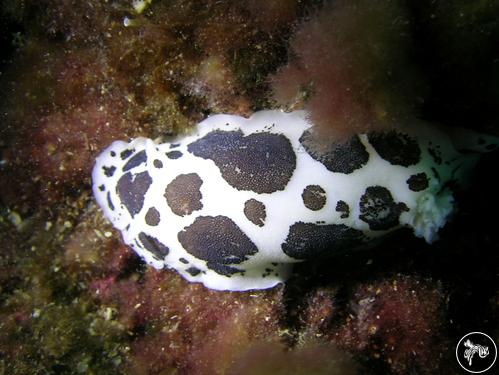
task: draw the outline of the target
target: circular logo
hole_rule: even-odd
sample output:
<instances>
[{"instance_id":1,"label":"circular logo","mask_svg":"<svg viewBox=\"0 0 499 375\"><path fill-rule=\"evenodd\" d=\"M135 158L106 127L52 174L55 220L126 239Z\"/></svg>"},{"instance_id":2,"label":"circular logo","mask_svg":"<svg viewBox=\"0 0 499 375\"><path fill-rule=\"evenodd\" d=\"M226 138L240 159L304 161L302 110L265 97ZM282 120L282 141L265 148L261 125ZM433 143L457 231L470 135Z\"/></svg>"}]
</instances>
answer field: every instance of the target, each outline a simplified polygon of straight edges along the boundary
<instances>
[{"instance_id":1,"label":"circular logo","mask_svg":"<svg viewBox=\"0 0 499 375\"><path fill-rule=\"evenodd\" d=\"M456 357L458 362L463 369L471 373L482 373L490 369L494 364L497 358L497 348L495 342L486 334L479 332L471 332L462 337L456 347Z\"/></svg>"}]
</instances>

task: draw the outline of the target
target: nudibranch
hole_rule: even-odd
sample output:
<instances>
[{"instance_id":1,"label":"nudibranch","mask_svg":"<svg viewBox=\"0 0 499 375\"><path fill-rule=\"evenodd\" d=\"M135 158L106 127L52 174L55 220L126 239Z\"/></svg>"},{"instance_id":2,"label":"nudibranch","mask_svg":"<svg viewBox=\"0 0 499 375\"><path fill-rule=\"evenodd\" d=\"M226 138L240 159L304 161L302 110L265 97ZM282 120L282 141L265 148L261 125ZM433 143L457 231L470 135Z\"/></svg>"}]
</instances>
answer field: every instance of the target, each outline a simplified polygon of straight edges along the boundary
<instances>
[{"instance_id":1,"label":"nudibranch","mask_svg":"<svg viewBox=\"0 0 499 375\"><path fill-rule=\"evenodd\" d=\"M347 142L335 144L321 144L305 112L260 111L247 118L231 115L214 115L201 122L192 133L174 138L160 144L148 138L137 138L129 142L115 141L98 156L92 175L94 195L106 218L122 233L124 242L129 245L149 264L156 268L173 268L189 281L203 283L207 288L237 291L268 288L287 280L293 263L328 256L354 248L401 227L411 227L416 235L431 243L454 209L453 191L466 183L469 172L478 159L478 152L494 148L497 143L478 135L450 136L438 129L421 123L408 129L356 135ZM466 140L466 150L458 141Z\"/></svg>"}]
</instances>

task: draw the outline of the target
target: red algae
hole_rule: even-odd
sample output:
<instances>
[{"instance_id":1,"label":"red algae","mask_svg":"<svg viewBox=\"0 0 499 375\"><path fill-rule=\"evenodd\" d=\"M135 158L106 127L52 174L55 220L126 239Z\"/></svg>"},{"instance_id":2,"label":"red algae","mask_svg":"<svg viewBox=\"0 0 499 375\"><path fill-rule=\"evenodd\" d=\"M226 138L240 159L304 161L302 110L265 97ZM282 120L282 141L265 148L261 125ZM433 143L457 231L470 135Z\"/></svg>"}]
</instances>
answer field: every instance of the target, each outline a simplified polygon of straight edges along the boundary
<instances>
[{"instance_id":1,"label":"red algae","mask_svg":"<svg viewBox=\"0 0 499 375\"><path fill-rule=\"evenodd\" d=\"M198 69L183 87L183 92L190 96L199 100L203 108L210 108L213 112L228 113L236 113L247 116L251 114L250 106L251 104L245 96L241 95L242 87L238 84L232 71L228 69L227 64L222 57L211 56L200 62Z\"/></svg>"},{"instance_id":2,"label":"red algae","mask_svg":"<svg viewBox=\"0 0 499 375\"><path fill-rule=\"evenodd\" d=\"M96 238L95 229L87 228L82 228L81 230L77 229L70 237L65 245L64 254L64 262L69 268L73 267L77 268L78 273L83 274L89 273L89 277L94 278L100 275L109 275L118 276L123 273L134 263L135 257L133 251L114 237L104 240ZM107 232L103 235L110 235L112 232ZM99 233L99 237L104 234Z\"/></svg>"},{"instance_id":3,"label":"red algae","mask_svg":"<svg viewBox=\"0 0 499 375\"><path fill-rule=\"evenodd\" d=\"M18 169L30 171L30 175L24 177L39 184L42 197L48 201L55 201L70 188L81 186L82 182L89 182L88 178L97 151L112 141L114 132L124 128L119 105L109 103L109 106L104 103L98 104L96 103L63 112L56 112L38 119L37 128L30 136L5 152L4 156L7 163L7 168L13 170Z\"/></svg>"},{"instance_id":4,"label":"red algae","mask_svg":"<svg viewBox=\"0 0 499 375\"><path fill-rule=\"evenodd\" d=\"M41 119L39 125L41 130L33 136L32 142L26 151L38 172L43 178L63 182L71 182L88 176L95 157L95 150L101 149L111 142L113 134L108 132L106 128L113 128L110 122L111 118L117 118L121 112L118 105L103 106L96 103L68 113L54 113ZM114 132L118 130L116 125L114 125Z\"/></svg>"},{"instance_id":5,"label":"red algae","mask_svg":"<svg viewBox=\"0 0 499 375\"><path fill-rule=\"evenodd\" d=\"M383 358L394 373L403 374L413 371L423 374L432 374L438 372L443 358L447 356L452 349L449 344L442 336L446 323L444 319L446 298L446 294L438 282L400 275L391 279L379 281L358 287L350 303L350 313L339 329L332 329L329 333L329 337L341 347L366 352L375 358Z\"/></svg>"},{"instance_id":6,"label":"red algae","mask_svg":"<svg viewBox=\"0 0 499 375\"><path fill-rule=\"evenodd\" d=\"M303 310L302 315L304 330L304 335L307 337L320 337L324 336L324 333L330 325L333 318L341 308L336 305L335 298L338 292L338 289L326 288L318 288L309 295L307 301L307 307Z\"/></svg>"},{"instance_id":7,"label":"red algae","mask_svg":"<svg viewBox=\"0 0 499 375\"><path fill-rule=\"evenodd\" d=\"M154 369L160 367L176 366L190 374L220 373L232 362L234 357L245 348L249 347L256 341L262 340L277 341L278 320L282 307L278 298L282 289L277 288L271 291L248 293L222 293L209 290L198 284L189 284L173 272L167 271L160 272L150 269L146 272L143 291L144 295L143 306L137 308L145 317L147 336L137 338L133 345L129 362L133 373L143 366ZM151 345L151 340L157 344L161 343L161 350ZM214 356L213 353L224 353L223 357Z\"/></svg>"},{"instance_id":8,"label":"red algae","mask_svg":"<svg viewBox=\"0 0 499 375\"><path fill-rule=\"evenodd\" d=\"M358 374L359 369L357 365L350 355L339 350L335 346L314 341L307 341L298 348L289 351L282 345L273 345L266 343L262 343L255 345L249 350L239 357L235 364L231 367L227 373L231 375L284 375L288 374L305 375L311 374L318 375L349 375Z\"/></svg>"},{"instance_id":9,"label":"red algae","mask_svg":"<svg viewBox=\"0 0 499 375\"><path fill-rule=\"evenodd\" d=\"M70 190L76 190L88 182L88 178L95 155L119 134L126 134L134 123L125 121L125 103L123 99L102 91L108 66L93 53L86 54L73 51L53 51L41 62L34 62L33 70L28 73L26 79L11 85L13 94L8 102L19 101L19 104L6 110L7 121L12 124L4 130L10 141L3 154L5 165L0 173L15 174L16 170L25 172L18 174L22 185L29 186L25 191L27 196L13 197L13 206L20 205L25 201L42 198L49 202L55 202ZM25 57L28 62L36 58L36 47L32 46L32 50ZM26 69L25 60L21 66L8 73L15 74L19 68ZM24 102L20 99L24 95Z\"/></svg>"},{"instance_id":10,"label":"red algae","mask_svg":"<svg viewBox=\"0 0 499 375\"><path fill-rule=\"evenodd\" d=\"M304 108L309 111L311 120L323 134L331 136L336 140L344 141L354 134L373 130L396 126L414 113L415 108L418 104L418 93L419 87L418 76L409 58L410 38L410 21L402 2L394 1L338 1L329 3L299 25L290 42L291 52L290 63L272 77L272 85L275 99L281 104L293 104L297 96L308 95Z\"/></svg>"}]
</instances>

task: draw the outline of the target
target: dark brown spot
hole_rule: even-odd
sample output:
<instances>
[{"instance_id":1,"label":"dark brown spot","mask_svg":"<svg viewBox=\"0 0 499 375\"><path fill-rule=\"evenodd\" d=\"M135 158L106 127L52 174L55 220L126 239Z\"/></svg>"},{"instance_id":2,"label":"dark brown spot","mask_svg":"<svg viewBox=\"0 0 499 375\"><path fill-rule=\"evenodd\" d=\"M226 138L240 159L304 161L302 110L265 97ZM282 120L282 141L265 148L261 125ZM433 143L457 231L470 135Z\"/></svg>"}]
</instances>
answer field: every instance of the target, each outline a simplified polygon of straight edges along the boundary
<instances>
[{"instance_id":1,"label":"dark brown spot","mask_svg":"<svg viewBox=\"0 0 499 375\"><path fill-rule=\"evenodd\" d=\"M188 272L192 277L193 275L193 277L198 275L201 271L201 270L193 266L192 266L186 269L187 274Z\"/></svg>"},{"instance_id":2,"label":"dark brown spot","mask_svg":"<svg viewBox=\"0 0 499 375\"><path fill-rule=\"evenodd\" d=\"M434 176L438 181L440 178L440 176L437 170L437 168L436 170L433 166L431 169ZM461 166L456 167L458 168Z\"/></svg>"},{"instance_id":3,"label":"dark brown spot","mask_svg":"<svg viewBox=\"0 0 499 375\"><path fill-rule=\"evenodd\" d=\"M344 219L349 217L350 211L349 206L345 201L339 200L337 203L336 208L336 212L341 212L341 218Z\"/></svg>"},{"instance_id":4,"label":"dark brown spot","mask_svg":"<svg viewBox=\"0 0 499 375\"><path fill-rule=\"evenodd\" d=\"M127 162L122 169L124 173L125 172L128 171L147 161L147 155L145 150L142 150L135 155L131 158Z\"/></svg>"},{"instance_id":5,"label":"dark brown spot","mask_svg":"<svg viewBox=\"0 0 499 375\"><path fill-rule=\"evenodd\" d=\"M269 276L269 274L270 276L273 271L274 273L274 270L270 268L265 268L264 270L265 272L260 275L264 278Z\"/></svg>"},{"instance_id":6,"label":"dark brown spot","mask_svg":"<svg viewBox=\"0 0 499 375\"><path fill-rule=\"evenodd\" d=\"M134 175L129 172L123 175L118 181L116 189L118 195L122 203L128 210L132 217L140 212L143 206L145 195L152 183L152 179L147 171L145 171Z\"/></svg>"},{"instance_id":7,"label":"dark brown spot","mask_svg":"<svg viewBox=\"0 0 499 375\"><path fill-rule=\"evenodd\" d=\"M104 190L105 192L105 185L101 184L103 185L101 185L98 187L99 191L103 192Z\"/></svg>"},{"instance_id":8,"label":"dark brown spot","mask_svg":"<svg viewBox=\"0 0 499 375\"><path fill-rule=\"evenodd\" d=\"M244 209L244 213L248 220L249 220L254 224L261 227L264 226L266 217L266 210L265 205L261 202L255 199L250 199L245 202Z\"/></svg>"},{"instance_id":9,"label":"dark brown spot","mask_svg":"<svg viewBox=\"0 0 499 375\"><path fill-rule=\"evenodd\" d=\"M337 173L349 174L360 168L368 162L369 154L360 140L358 136L353 136L348 142L342 143L326 142L308 129L302 135L299 140L301 144L312 158L323 164L328 170Z\"/></svg>"},{"instance_id":10,"label":"dark brown spot","mask_svg":"<svg viewBox=\"0 0 499 375\"><path fill-rule=\"evenodd\" d=\"M186 251L195 257L207 261L207 267L222 275L229 276L237 272L242 272L244 271L229 265L235 265L247 260L249 256L256 254L258 250L255 245L246 235L230 218L223 216L200 216L195 219L193 223L178 234L178 240Z\"/></svg>"},{"instance_id":11,"label":"dark brown spot","mask_svg":"<svg viewBox=\"0 0 499 375\"><path fill-rule=\"evenodd\" d=\"M111 199L110 193L108 190L107 197L107 202L110 209L113 210L115 209L114 205Z\"/></svg>"},{"instance_id":12,"label":"dark brown spot","mask_svg":"<svg viewBox=\"0 0 499 375\"><path fill-rule=\"evenodd\" d=\"M200 190L200 188L203 182L199 176L195 173L191 173L189 174L181 174L171 181L166 188L164 196L173 213L179 216L183 216L191 214L194 210L200 210L203 206L201 201L202 197Z\"/></svg>"},{"instance_id":13,"label":"dark brown spot","mask_svg":"<svg viewBox=\"0 0 499 375\"><path fill-rule=\"evenodd\" d=\"M166 156L171 159L177 159L183 156L182 152L178 151L171 151L166 153Z\"/></svg>"},{"instance_id":14,"label":"dark brown spot","mask_svg":"<svg viewBox=\"0 0 499 375\"><path fill-rule=\"evenodd\" d=\"M168 247L161 243L158 239L143 232L140 232L138 236L139 240L143 244L144 248L153 254L156 259L160 260L165 258L169 253Z\"/></svg>"},{"instance_id":15,"label":"dark brown spot","mask_svg":"<svg viewBox=\"0 0 499 375\"><path fill-rule=\"evenodd\" d=\"M154 207L150 207L147 212L145 216L145 223L151 226L156 226L159 224L160 220L160 214L158 210Z\"/></svg>"},{"instance_id":16,"label":"dark brown spot","mask_svg":"<svg viewBox=\"0 0 499 375\"><path fill-rule=\"evenodd\" d=\"M326 202L326 193L322 187L318 185L309 185L302 191L302 199L306 207L311 210L315 211L319 210L325 206Z\"/></svg>"},{"instance_id":17,"label":"dark brown spot","mask_svg":"<svg viewBox=\"0 0 499 375\"><path fill-rule=\"evenodd\" d=\"M496 144L491 143L492 144L489 144L485 147L487 151L492 151L494 150L499 146Z\"/></svg>"},{"instance_id":18,"label":"dark brown spot","mask_svg":"<svg viewBox=\"0 0 499 375\"><path fill-rule=\"evenodd\" d=\"M416 174L415 174L411 176L410 177L406 182L407 183L410 190L418 192L419 191L425 190L428 186L429 180L427 176L424 172Z\"/></svg>"},{"instance_id":19,"label":"dark brown spot","mask_svg":"<svg viewBox=\"0 0 499 375\"><path fill-rule=\"evenodd\" d=\"M360 231L341 224L320 225L309 223L297 222L291 226L286 240L282 245L282 250L289 256L296 259L314 259L321 257L330 256L347 249L360 245L365 239L364 234Z\"/></svg>"},{"instance_id":20,"label":"dark brown spot","mask_svg":"<svg viewBox=\"0 0 499 375\"><path fill-rule=\"evenodd\" d=\"M163 164L161 160L157 159L156 158L153 162L154 167L159 169L163 167Z\"/></svg>"},{"instance_id":21,"label":"dark brown spot","mask_svg":"<svg viewBox=\"0 0 499 375\"><path fill-rule=\"evenodd\" d=\"M111 157L115 157L116 156L116 152L115 151L111 151L110 153Z\"/></svg>"},{"instance_id":22,"label":"dark brown spot","mask_svg":"<svg viewBox=\"0 0 499 375\"><path fill-rule=\"evenodd\" d=\"M132 155L135 150L133 149L127 149L123 151L120 154L121 159L124 160L130 156L131 155Z\"/></svg>"},{"instance_id":23,"label":"dark brown spot","mask_svg":"<svg viewBox=\"0 0 499 375\"><path fill-rule=\"evenodd\" d=\"M360 199L360 213L359 218L368 224L371 230L387 230L396 226L399 224L399 217L402 212L409 210L405 203L395 203L389 190L381 186L369 186Z\"/></svg>"},{"instance_id":24,"label":"dark brown spot","mask_svg":"<svg viewBox=\"0 0 499 375\"><path fill-rule=\"evenodd\" d=\"M421 151L418 144L415 139L405 134L399 133L395 131L383 132L373 132L368 134L368 139L371 144L379 155L385 160L394 165L408 166L417 164L420 160L421 155Z\"/></svg>"},{"instance_id":25,"label":"dark brown spot","mask_svg":"<svg viewBox=\"0 0 499 375\"><path fill-rule=\"evenodd\" d=\"M240 131L223 131L217 130L209 133L205 136L189 145L188 150L196 156L212 160L220 170L223 178L233 187L239 190L249 190L259 193L270 193L280 190L284 190L295 169L296 163L296 156L289 140L283 135L264 132L256 133L246 136Z\"/></svg>"},{"instance_id":26,"label":"dark brown spot","mask_svg":"<svg viewBox=\"0 0 499 375\"><path fill-rule=\"evenodd\" d=\"M429 148L428 146L428 152L436 164L440 165L442 163L442 159L441 152L437 147L430 146Z\"/></svg>"},{"instance_id":27,"label":"dark brown spot","mask_svg":"<svg viewBox=\"0 0 499 375\"><path fill-rule=\"evenodd\" d=\"M186 259L181 257L180 259L179 257L179 261L184 264L188 264L190 262Z\"/></svg>"},{"instance_id":28,"label":"dark brown spot","mask_svg":"<svg viewBox=\"0 0 499 375\"><path fill-rule=\"evenodd\" d=\"M244 275L245 271L236 267L226 265L218 263L207 263L207 267L212 270L221 275L229 277L234 274L237 273L241 273L239 274Z\"/></svg>"},{"instance_id":29,"label":"dark brown spot","mask_svg":"<svg viewBox=\"0 0 499 375\"><path fill-rule=\"evenodd\" d=\"M110 177L112 177L114 174L116 170L116 167L114 166L109 167L105 166L102 167L102 168L104 172L105 176Z\"/></svg>"}]
</instances>

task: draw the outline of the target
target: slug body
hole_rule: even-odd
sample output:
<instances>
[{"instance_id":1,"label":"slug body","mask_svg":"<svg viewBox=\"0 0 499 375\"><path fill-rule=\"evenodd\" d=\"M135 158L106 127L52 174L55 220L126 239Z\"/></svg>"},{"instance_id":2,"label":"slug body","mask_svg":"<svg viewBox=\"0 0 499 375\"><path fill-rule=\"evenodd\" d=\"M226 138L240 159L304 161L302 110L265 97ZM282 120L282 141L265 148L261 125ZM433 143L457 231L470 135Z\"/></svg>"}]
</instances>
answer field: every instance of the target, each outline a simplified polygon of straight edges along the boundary
<instances>
[{"instance_id":1,"label":"slug body","mask_svg":"<svg viewBox=\"0 0 499 375\"><path fill-rule=\"evenodd\" d=\"M371 133L354 136L348 143L333 145L320 145L304 112L260 111L248 119L230 115L215 115L201 122L192 134L178 137L160 145L147 138L138 138L129 142L115 141L97 158L92 177L94 194L105 215L122 234L124 240L149 264L157 268L172 267L189 281L201 282L209 288L221 290L241 290L269 288L287 279L293 263L328 256L354 248L400 227L412 227L416 236L433 241L453 210L453 190L464 184L468 173L478 158L478 152L460 152L445 133L423 124L418 124L416 132ZM475 138L472 149L477 151L486 146L484 139Z\"/></svg>"}]
</instances>

